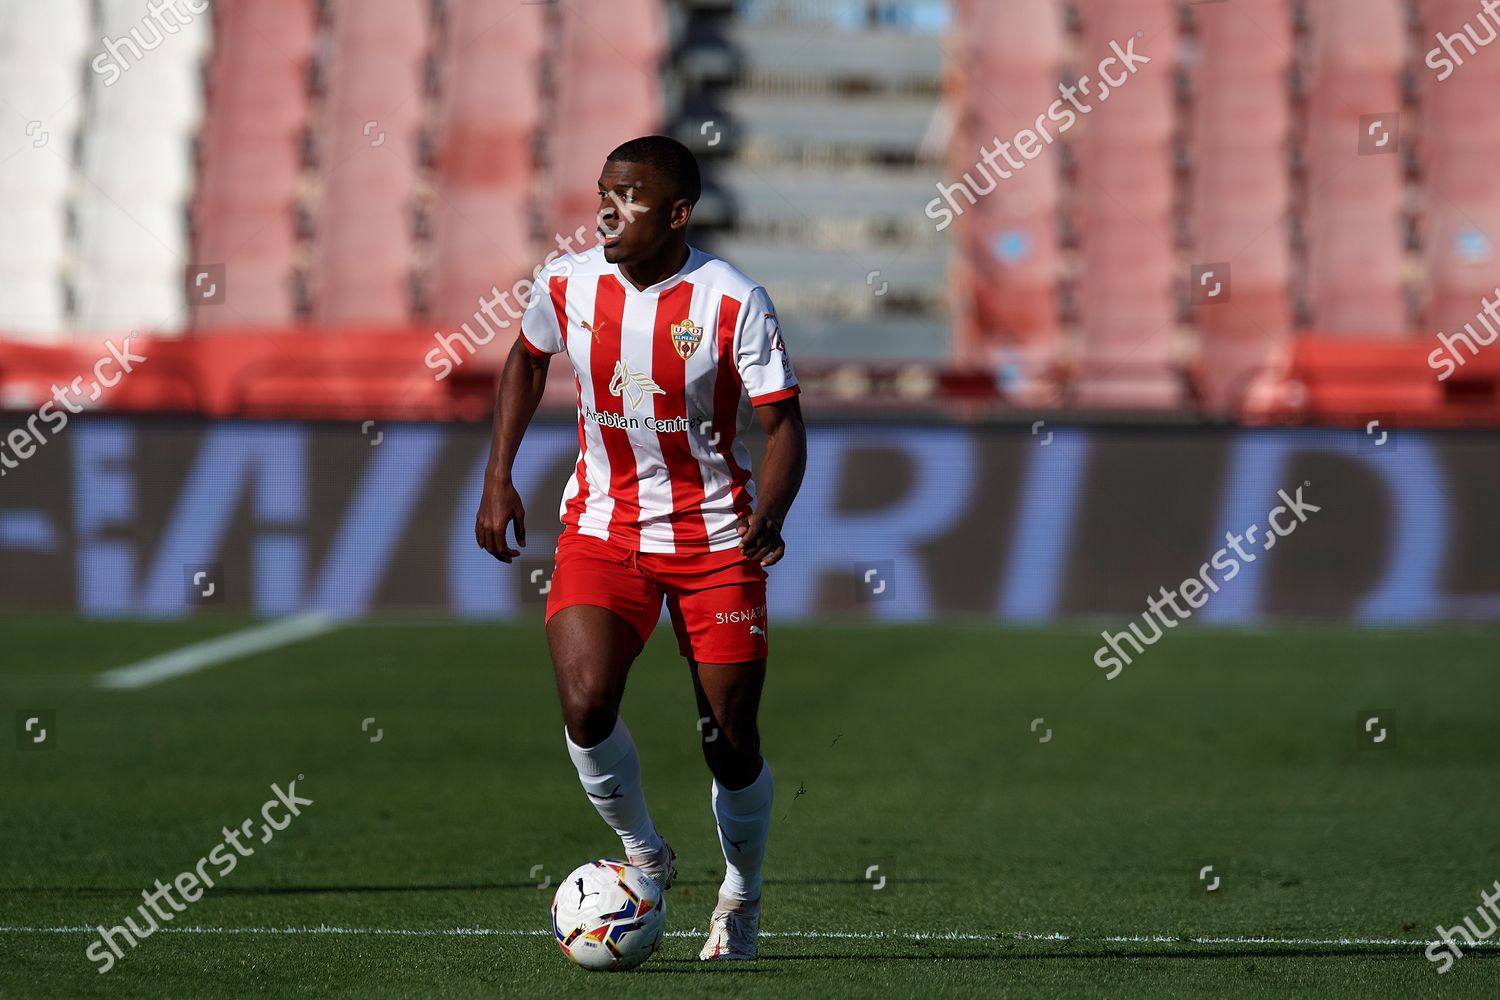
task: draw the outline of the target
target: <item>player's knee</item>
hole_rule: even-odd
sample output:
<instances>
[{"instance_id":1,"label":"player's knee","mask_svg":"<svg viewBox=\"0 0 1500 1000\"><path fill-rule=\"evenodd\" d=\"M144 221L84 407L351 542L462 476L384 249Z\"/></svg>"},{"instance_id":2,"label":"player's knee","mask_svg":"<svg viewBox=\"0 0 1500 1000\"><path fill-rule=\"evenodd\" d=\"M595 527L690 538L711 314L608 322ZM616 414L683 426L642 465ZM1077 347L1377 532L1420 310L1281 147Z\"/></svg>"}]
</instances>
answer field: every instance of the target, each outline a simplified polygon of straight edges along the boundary
<instances>
[{"instance_id":1,"label":"player's knee","mask_svg":"<svg viewBox=\"0 0 1500 1000\"><path fill-rule=\"evenodd\" d=\"M569 736L575 744L585 747L594 746L606 739L614 729L618 714L618 707L607 690L594 685L576 684L565 687L561 694L562 712Z\"/></svg>"},{"instance_id":2,"label":"player's knee","mask_svg":"<svg viewBox=\"0 0 1500 1000\"><path fill-rule=\"evenodd\" d=\"M618 717L612 712L594 711L570 716L565 710L565 723L569 737L575 745L585 748L595 747L609 737L615 726Z\"/></svg>"}]
</instances>

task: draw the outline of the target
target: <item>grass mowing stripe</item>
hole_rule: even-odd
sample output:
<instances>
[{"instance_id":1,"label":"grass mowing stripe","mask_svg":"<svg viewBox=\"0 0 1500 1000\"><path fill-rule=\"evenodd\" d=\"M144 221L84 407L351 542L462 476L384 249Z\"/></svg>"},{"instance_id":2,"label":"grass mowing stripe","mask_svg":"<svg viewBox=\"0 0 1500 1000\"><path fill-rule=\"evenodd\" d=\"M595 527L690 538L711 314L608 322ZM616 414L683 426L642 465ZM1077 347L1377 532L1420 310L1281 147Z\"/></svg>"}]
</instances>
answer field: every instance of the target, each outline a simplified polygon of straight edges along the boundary
<instances>
[{"instance_id":1,"label":"grass mowing stripe","mask_svg":"<svg viewBox=\"0 0 1500 1000\"><path fill-rule=\"evenodd\" d=\"M110 670L98 677L98 686L110 689L136 689L203 670L219 664L320 636L336 629L338 624L323 615L313 612L289 617L189 646L130 665Z\"/></svg>"},{"instance_id":2,"label":"grass mowing stripe","mask_svg":"<svg viewBox=\"0 0 1500 1000\"><path fill-rule=\"evenodd\" d=\"M1091 944L1266 945L1293 947L1383 947L1424 949L1431 941L1400 938L1362 938L1358 937L1310 938L1230 935L1183 935L1145 934L1076 936L1055 932L998 932L988 934L952 931L920 932L773 931L760 931L760 936L770 938L912 941L984 941L997 940ZM320 925L315 927L159 927L152 933L223 935L337 935L423 937L548 937L552 933L545 929L467 928L363 928ZM0 934L66 934L95 932L97 928L80 926L46 927L0 926ZM707 931L695 929L668 931L666 937L698 937ZM1471 949L1500 947L1500 941L1483 941L1465 946Z\"/></svg>"}]
</instances>

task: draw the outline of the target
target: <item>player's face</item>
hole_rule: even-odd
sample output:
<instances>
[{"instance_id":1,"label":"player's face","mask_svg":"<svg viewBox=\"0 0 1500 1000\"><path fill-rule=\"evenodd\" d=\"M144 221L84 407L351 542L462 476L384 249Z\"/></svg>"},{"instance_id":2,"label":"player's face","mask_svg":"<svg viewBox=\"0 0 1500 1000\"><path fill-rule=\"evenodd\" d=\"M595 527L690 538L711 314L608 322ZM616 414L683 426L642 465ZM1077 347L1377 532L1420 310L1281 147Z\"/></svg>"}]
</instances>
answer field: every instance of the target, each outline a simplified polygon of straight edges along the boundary
<instances>
[{"instance_id":1,"label":"player's face","mask_svg":"<svg viewBox=\"0 0 1500 1000\"><path fill-rule=\"evenodd\" d=\"M607 161L598 182L600 203L598 223L608 263L627 264L653 259L673 239L676 232L686 224L687 201L681 200L674 204L672 182L656 170L644 164Z\"/></svg>"}]
</instances>

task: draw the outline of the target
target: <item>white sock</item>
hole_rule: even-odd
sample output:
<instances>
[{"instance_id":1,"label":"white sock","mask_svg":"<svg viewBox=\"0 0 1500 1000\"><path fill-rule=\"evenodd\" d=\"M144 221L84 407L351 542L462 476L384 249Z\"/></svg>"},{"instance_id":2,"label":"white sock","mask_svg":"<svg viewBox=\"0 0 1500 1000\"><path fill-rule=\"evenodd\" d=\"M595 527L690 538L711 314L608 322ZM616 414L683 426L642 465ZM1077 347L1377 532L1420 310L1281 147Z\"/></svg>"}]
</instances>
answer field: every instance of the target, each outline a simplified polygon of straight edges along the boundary
<instances>
[{"instance_id":1,"label":"white sock","mask_svg":"<svg viewBox=\"0 0 1500 1000\"><path fill-rule=\"evenodd\" d=\"M594 748L581 748L564 732L570 756L577 770L580 781L602 819L619 835L628 855L654 854L662 850L662 842L650 819L641 782L639 759L632 737L623 719L617 718L616 726L609 736Z\"/></svg>"},{"instance_id":2,"label":"white sock","mask_svg":"<svg viewBox=\"0 0 1500 1000\"><path fill-rule=\"evenodd\" d=\"M720 890L721 897L732 900L756 901L761 895L761 872L770 825L774 787L770 765L763 760L762 768L756 779L742 790L728 790L715 779L712 783L712 802L722 849L726 862L726 875Z\"/></svg>"}]
</instances>

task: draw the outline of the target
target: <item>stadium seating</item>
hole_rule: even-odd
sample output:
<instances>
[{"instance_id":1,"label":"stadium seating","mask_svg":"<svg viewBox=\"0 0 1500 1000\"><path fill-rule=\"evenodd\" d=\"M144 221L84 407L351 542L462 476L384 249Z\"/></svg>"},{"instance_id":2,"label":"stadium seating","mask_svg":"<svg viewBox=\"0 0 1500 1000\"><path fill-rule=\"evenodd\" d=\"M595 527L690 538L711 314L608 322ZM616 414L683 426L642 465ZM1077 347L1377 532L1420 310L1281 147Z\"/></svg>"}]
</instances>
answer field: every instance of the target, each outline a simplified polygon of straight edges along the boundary
<instances>
[{"instance_id":1,"label":"stadium seating","mask_svg":"<svg viewBox=\"0 0 1500 1000\"><path fill-rule=\"evenodd\" d=\"M193 207L196 230L194 252L195 262L224 265L228 287L223 304L194 304L193 327L204 331L244 325L266 327L289 324L295 319L294 274L297 263L296 217L301 169L301 143L310 115L309 69L314 45L314 0L223 0L217 7L217 44L208 75L208 113L200 138L199 180Z\"/></svg>"},{"instance_id":2,"label":"stadium seating","mask_svg":"<svg viewBox=\"0 0 1500 1000\"><path fill-rule=\"evenodd\" d=\"M1057 101L1064 42L1061 4L1045 2L1010 5L967 3L960 5L955 68L965 82L950 176L975 193L991 190L970 207L964 194L954 195L959 207L966 209L955 223L955 242L963 249L955 263L953 286L959 299L955 320L961 324L956 352L959 359L1005 371L1007 392L1019 401L1046 402L1056 391L1051 379L1062 336L1058 292L1061 270L1058 224L1061 149L1050 143L1030 162L1011 152L1025 167L1015 171L1003 157L994 161L1009 177L992 176L978 159L1000 139L1011 144L1023 130L1036 130L1036 119ZM1049 123L1056 141L1060 124Z\"/></svg>"},{"instance_id":3,"label":"stadium seating","mask_svg":"<svg viewBox=\"0 0 1500 1000\"><path fill-rule=\"evenodd\" d=\"M315 323L330 325L357 324L400 326L410 322L418 164L418 134L424 114L423 68L429 45L429 5L422 0L392 0L374 5L351 0L331 3L331 47L326 65L327 83L318 148L319 199L317 203L311 280L312 314Z\"/></svg>"},{"instance_id":4,"label":"stadium seating","mask_svg":"<svg viewBox=\"0 0 1500 1000\"><path fill-rule=\"evenodd\" d=\"M84 180L77 190L76 322L88 330L132 329L178 334L188 325L183 276L189 258L186 204L194 187L192 145L203 110L200 67L212 44L210 19L177 2L176 17L146 18L143 6L130 0L107 0L99 5L101 36L121 40L119 59L128 64L116 81L95 77L90 95L90 115L79 149L79 171Z\"/></svg>"},{"instance_id":5,"label":"stadium seating","mask_svg":"<svg viewBox=\"0 0 1500 1000\"><path fill-rule=\"evenodd\" d=\"M561 36L554 69L555 100L550 118L547 173L551 183L545 215L547 232L563 236L595 223L598 210L597 180L606 155L624 138L661 132L665 120L660 71L666 48L667 28L663 5L657 0L614 0L609 5L565 6L561 9Z\"/></svg>"},{"instance_id":6,"label":"stadium seating","mask_svg":"<svg viewBox=\"0 0 1500 1000\"><path fill-rule=\"evenodd\" d=\"M503 12L504 30L493 30L496 10L482 0L460 0L449 5L446 67L436 155L436 197L430 291L432 319L450 328L469 320L493 287L508 288L552 248L536 253L531 245L530 192L538 179L535 156L542 117L541 70L545 41L543 7L534 4Z\"/></svg>"},{"instance_id":7,"label":"stadium seating","mask_svg":"<svg viewBox=\"0 0 1500 1000\"><path fill-rule=\"evenodd\" d=\"M1111 44L1139 36L1139 51L1152 59L1104 100L1092 100L1093 110L1083 122L1079 147L1076 210L1081 262L1078 297L1081 342L1076 397L1083 406L1167 408L1180 404L1185 396L1176 343L1176 327L1172 139L1177 9L1169 0L1090 0L1080 4L1083 61L1098 93L1101 85L1094 67L1111 53Z\"/></svg>"},{"instance_id":8,"label":"stadium seating","mask_svg":"<svg viewBox=\"0 0 1500 1000\"><path fill-rule=\"evenodd\" d=\"M7 140L0 158L0 271L0 329L32 342L59 342L68 336L64 291L67 201L71 191L70 152L85 106L78 94L88 47L95 43L88 0L50 0L46 3L6 0L0 3L0 97L6 102Z\"/></svg>"},{"instance_id":9,"label":"stadium seating","mask_svg":"<svg viewBox=\"0 0 1500 1000\"><path fill-rule=\"evenodd\" d=\"M1230 292L1221 299L1189 286L1190 301L1200 302L1192 315L1200 336L1198 382L1204 406L1216 413L1231 413L1257 389L1257 381L1274 377L1287 347L1292 327L1289 141L1291 128L1290 73L1293 38L1290 2L1278 0L1257 8L1253 17L1236 5L1203 5L1195 10L1200 57L1192 70L1190 137L1191 184L1188 203L1194 265L1228 264L1227 271L1211 280L1224 282Z\"/></svg>"},{"instance_id":10,"label":"stadium seating","mask_svg":"<svg viewBox=\"0 0 1500 1000\"><path fill-rule=\"evenodd\" d=\"M1494 114L1494 96L1500 92L1500 67L1490 58L1468 58L1462 43L1454 42L1455 50L1467 57L1447 81L1424 76L1421 113L1415 144L1422 181L1418 233L1428 264L1429 281L1422 326L1430 333L1455 332L1474 322L1484 300L1494 300L1500 279L1495 266L1500 257L1500 189L1495 185L1493 165L1500 154L1500 121ZM1465 35L1463 26L1476 20L1477 7L1452 0L1428 0L1418 5L1424 37Z\"/></svg>"},{"instance_id":11,"label":"stadium seating","mask_svg":"<svg viewBox=\"0 0 1500 1000\"><path fill-rule=\"evenodd\" d=\"M1306 119L1302 139L1307 165L1306 206L1308 314L1314 327L1327 332L1400 337L1409 331L1404 294L1403 191L1399 112L1402 105L1401 77L1406 41L1400 0L1372 0L1359 6L1309 4L1310 28Z\"/></svg>"},{"instance_id":12,"label":"stadium seating","mask_svg":"<svg viewBox=\"0 0 1500 1000\"><path fill-rule=\"evenodd\" d=\"M1493 372L1487 358L1441 386L1423 363L1407 385L1401 366L1440 331L1460 331L1498 291L1500 197L1491 165L1500 153L1500 45L1467 55L1444 82L1425 57L1439 35L1461 50L1480 13L1475 0L1207 3L1166 0L624 0L496 5L487 0L220 0L176 32L160 33L141 0L0 0L0 99L21 116L0 156L0 339L64 352L120 330L154 330L158 343L189 331L240 340L259 330L335 339L380 331L457 330L495 289L512 289L556 243L595 228L595 180L605 154L625 137L668 130L698 151L707 182L693 238L771 285L804 371L839 371L844 388L910 362L1011 405L1171 410L1283 418L1298 407L1338 414L1386 394L1435 420L1475 406ZM987 177L983 151L1039 128L1053 132L1023 168ZM1152 61L1102 100L1098 62L1129 41ZM1087 74L1092 107L1063 134L1058 86ZM448 413L445 393L496 363L508 337L423 405ZM176 376L129 397L188 405ZM1192 283L1210 265L1226 265L1227 293L1219 300ZM340 398L358 402L380 379L350 372ZM286 373L283 388L233 397L290 398L300 374ZM955 219L940 230L931 206L945 191Z\"/></svg>"}]
</instances>

